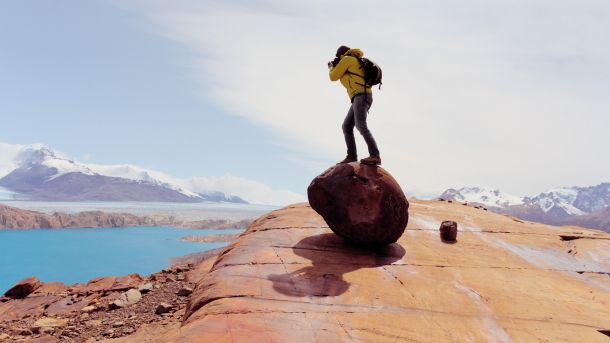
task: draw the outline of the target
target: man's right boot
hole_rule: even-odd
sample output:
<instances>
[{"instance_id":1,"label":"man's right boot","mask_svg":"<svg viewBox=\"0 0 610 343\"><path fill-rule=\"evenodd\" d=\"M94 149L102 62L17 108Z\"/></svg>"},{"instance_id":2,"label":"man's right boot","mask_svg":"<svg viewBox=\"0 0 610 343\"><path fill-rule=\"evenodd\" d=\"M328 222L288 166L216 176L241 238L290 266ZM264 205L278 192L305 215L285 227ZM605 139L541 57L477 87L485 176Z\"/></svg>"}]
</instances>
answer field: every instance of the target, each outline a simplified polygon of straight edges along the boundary
<instances>
[{"instance_id":1,"label":"man's right boot","mask_svg":"<svg viewBox=\"0 0 610 343\"><path fill-rule=\"evenodd\" d=\"M368 157L361 160L359 161L363 164L370 165L379 165L381 164L381 160L379 156L372 156L372 155Z\"/></svg>"}]
</instances>

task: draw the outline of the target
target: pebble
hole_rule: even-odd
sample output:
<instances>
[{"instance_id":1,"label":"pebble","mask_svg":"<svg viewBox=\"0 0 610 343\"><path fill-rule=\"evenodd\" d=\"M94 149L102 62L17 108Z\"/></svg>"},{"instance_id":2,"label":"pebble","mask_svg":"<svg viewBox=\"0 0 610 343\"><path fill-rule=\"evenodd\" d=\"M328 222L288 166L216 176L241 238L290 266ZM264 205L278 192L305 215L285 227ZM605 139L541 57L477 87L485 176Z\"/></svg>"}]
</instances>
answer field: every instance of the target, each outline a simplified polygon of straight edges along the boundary
<instances>
[{"instance_id":1,"label":"pebble","mask_svg":"<svg viewBox=\"0 0 610 343\"><path fill-rule=\"evenodd\" d=\"M87 313L95 311L97 308L97 307L93 305L88 305L90 306L83 307L81 310L81 312Z\"/></svg>"},{"instance_id":2,"label":"pebble","mask_svg":"<svg viewBox=\"0 0 610 343\"><path fill-rule=\"evenodd\" d=\"M173 310L173 306L170 304L166 304L168 303L161 302L157 307L155 311L155 313L160 315L163 314L170 312Z\"/></svg>"},{"instance_id":3,"label":"pebble","mask_svg":"<svg viewBox=\"0 0 610 343\"><path fill-rule=\"evenodd\" d=\"M192 294L193 290L192 288L188 287L182 287L177 293L178 296L187 296L191 294Z\"/></svg>"}]
</instances>

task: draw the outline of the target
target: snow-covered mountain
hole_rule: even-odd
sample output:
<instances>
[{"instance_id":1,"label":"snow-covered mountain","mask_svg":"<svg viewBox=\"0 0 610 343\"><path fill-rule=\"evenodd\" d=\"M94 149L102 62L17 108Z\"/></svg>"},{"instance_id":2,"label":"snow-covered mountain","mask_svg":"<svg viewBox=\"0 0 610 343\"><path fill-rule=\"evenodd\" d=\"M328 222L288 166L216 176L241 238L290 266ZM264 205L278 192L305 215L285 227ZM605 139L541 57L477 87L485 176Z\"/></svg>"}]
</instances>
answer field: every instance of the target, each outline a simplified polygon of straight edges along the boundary
<instances>
[{"instance_id":1,"label":"snow-covered mountain","mask_svg":"<svg viewBox=\"0 0 610 343\"><path fill-rule=\"evenodd\" d=\"M597 218L603 213L607 213L610 206L610 183L600 183L602 184L586 187L564 187L551 189L532 196L516 196L485 188L477 187L465 187L458 189L449 189L442 193L439 198L456 201L480 204L496 212L510 214L523 219L558 225L580 222L576 218ZM594 226L596 228L609 229L605 227Z\"/></svg>"},{"instance_id":2,"label":"snow-covered mountain","mask_svg":"<svg viewBox=\"0 0 610 343\"><path fill-rule=\"evenodd\" d=\"M440 197L444 199L472 203L476 203L491 208L504 208L510 206L523 204L523 198L521 197L501 192L499 190L479 187L463 187L457 190L452 188L445 191Z\"/></svg>"},{"instance_id":3,"label":"snow-covered mountain","mask_svg":"<svg viewBox=\"0 0 610 343\"><path fill-rule=\"evenodd\" d=\"M127 164L117 165L109 165L89 164L76 161L42 144L20 145L0 143L0 186L3 190L2 194L4 198L8 196L15 198L45 200L85 200L199 202L204 201L242 203L251 202L269 204L279 204L295 201L302 201L303 197L295 193L273 190L265 186L266 193L253 196L252 188L260 189L260 182L229 176L215 178L203 177L187 179L174 178L164 173ZM237 183L243 186L240 190L245 196L223 189L223 184L229 185ZM224 180L223 183L213 181Z\"/></svg>"}]
</instances>

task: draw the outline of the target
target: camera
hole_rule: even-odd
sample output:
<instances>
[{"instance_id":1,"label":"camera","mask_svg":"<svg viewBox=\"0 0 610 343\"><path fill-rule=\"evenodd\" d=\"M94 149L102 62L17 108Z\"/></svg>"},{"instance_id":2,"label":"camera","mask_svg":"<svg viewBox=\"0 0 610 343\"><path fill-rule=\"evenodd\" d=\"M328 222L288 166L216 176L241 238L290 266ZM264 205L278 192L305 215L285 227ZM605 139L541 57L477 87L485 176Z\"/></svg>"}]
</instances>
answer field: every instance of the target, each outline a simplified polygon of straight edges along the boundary
<instances>
[{"instance_id":1,"label":"camera","mask_svg":"<svg viewBox=\"0 0 610 343\"><path fill-rule=\"evenodd\" d=\"M340 57L337 57L331 61L328 62L328 67L330 68L331 66L334 67L339 63L340 59Z\"/></svg>"}]
</instances>

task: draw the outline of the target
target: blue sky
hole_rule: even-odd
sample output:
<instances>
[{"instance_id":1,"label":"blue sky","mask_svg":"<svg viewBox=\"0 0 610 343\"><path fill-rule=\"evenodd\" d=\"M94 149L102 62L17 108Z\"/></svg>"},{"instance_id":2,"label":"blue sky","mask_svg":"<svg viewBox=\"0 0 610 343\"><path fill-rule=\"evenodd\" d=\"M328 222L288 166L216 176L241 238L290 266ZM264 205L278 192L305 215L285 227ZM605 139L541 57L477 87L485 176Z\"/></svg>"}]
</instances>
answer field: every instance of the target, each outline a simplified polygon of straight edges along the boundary
<instances>
[{"instance_id":1,"label":"blue sky","mask_svg":"<svg viewBox=\"0 0 610 343\"><path fill-rule=\"evenodd\" d=\"M515 194L530 195L555 186L590 185L609 180L610 162L607 158L610 97L610 4L601 0L469 1L352 1L348 2L259 0L247 2L178 1L60 1L3 1L0 11L0 111L4 125L0 125L0 141L24 144L41 142L81 160L101 164L131 163L179 177L235 175L262 182L275 189L285 189L303 194L311 178L346 154L340 126L350 102L339 84L329 82L325 66L340 43L360 47L384 69L384 87L376 93L368 124L378 141L384 164L409 194L436 195L448 187L475 185L494 187ZM361 158L365 148L361 139L357 137Z\"/></svg>"},{"instance_id":2,"label":"blue sky","mask_svg":"<svg viewBox=\"0 0 610 343\"><path fill-rule=\"evenodd\" d=\"M231 115L197 91L199 87L186 62L192 52L171 40L146 32L147 23L143 18L105 2L93 1L17 1L2 3L0 13L0 111L4 124L0 126L0 141L20 144L43 143L79 159L102 164L130 163L162 171L177 177L232 174L259 180L278 188L291 189L303 193L301 181L310 176L285 158L286 150L275 144L272 133L264 127Z\"/></svg>"}]
</instances>

